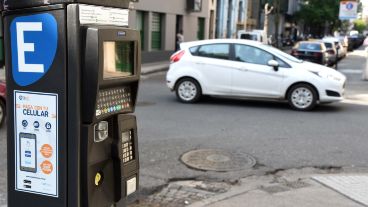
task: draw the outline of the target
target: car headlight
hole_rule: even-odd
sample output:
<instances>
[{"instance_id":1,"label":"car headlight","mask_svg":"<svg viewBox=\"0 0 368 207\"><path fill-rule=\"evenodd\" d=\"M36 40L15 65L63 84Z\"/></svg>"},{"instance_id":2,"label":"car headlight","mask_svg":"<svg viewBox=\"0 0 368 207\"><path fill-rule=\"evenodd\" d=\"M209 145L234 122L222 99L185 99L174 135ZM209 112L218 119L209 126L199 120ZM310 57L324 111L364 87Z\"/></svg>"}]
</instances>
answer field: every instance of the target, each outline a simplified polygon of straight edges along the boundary
<instances>
[{"instance_id":1,"label":"car headlight","mask_svg":"<svg viewBox=\"0 0 368 207\"><path fill-rule=\"evenodd\" d=\"M338 77L332 74L324 72L311 72L317 75L322 78L331 80L336 81L341 81L341 78Z\"/></svg>"}]
</instances>

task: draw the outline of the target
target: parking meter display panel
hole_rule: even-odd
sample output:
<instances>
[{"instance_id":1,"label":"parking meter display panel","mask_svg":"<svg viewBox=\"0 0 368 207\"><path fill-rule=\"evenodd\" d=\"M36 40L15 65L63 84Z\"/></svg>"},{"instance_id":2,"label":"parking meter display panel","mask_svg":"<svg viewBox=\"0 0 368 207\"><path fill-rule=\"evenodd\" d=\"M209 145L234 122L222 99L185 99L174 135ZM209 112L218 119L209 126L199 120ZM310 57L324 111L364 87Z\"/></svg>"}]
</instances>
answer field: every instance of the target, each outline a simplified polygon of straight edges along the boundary
<instances>
[{"instance_id":1,"label":"parking meter display panel","mask_svg":"<svg viewBox=\"0 0 368 207\"><path fill-rule=\"evenodd\" d=\"M47 0L49 1L41 0L6 0L8 1L4 1L4 9L9 10L27 8L33 7L46 6L58 4L66 4L77 3L94 5L103 6L115 7L124 8L129 8L129 4L130 0L102 0L104 1L98 0Z\"/></svg>"},{"instance_id":2,"label":"parking meter display panel","mask_svg":"<svg viewBox=\"0 0 368 207\"><path fill-rule=\"evenodd\" d=\"M135 46L134 42L130 41L104 41L103 44L103 79L106 80L116 78L120 78L129 77L133 75L134 71L134 53L130 52L135 50Z\"/></svg>"},{"instance_id":3,"label":"parking meter display panel","mask_svg":"<svg viewBox=\"0 0 368 207\"><path fill-rule=\"evenodd\" d=\"M116 114L123 113L129 113L134 112L137 95L140 67L140 61L139 32L125 28L117 27L85 27L86 40L85 47L85 66L83 70L83 91L84 99L87 103L84 108L84 120L88 122L93 122L104 119ZM95 98L96 102L91 104L92 98Z\"/></svg>"}]
</instances>

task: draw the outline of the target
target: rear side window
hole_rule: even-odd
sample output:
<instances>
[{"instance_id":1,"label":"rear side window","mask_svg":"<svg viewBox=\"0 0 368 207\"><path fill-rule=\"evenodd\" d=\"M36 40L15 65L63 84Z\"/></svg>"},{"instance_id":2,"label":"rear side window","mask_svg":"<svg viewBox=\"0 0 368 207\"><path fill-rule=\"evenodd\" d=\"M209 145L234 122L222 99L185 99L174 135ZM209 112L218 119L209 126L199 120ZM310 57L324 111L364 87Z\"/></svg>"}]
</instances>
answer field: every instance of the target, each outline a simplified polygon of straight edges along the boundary
<instances>
[{"instance_id":1,"label":"rear side window","mask_svg":"<svg viewBox=\"0 0 368 207\"><path fill-rule=\"evenodd\" d=\"M318 50L318 51L322 50L321 45L322 44L312 43L302 43L299 45L299 49L312 50Z\"/></svg>"},{"instance_id":2,"label":"rear side window","mask_svg":"<svg viewBox=\"0 0 368 207\"><path fill-rule=\"evenodd\" d=\"M208 45L202 45L197 51L195 55L198 56L210 58L223 59L227 60L229 59L229 55L230 45L228 44L212 44Z\"/></svg>"},{"instance_id":3,"label":"rear side window","mask_svg":"<svg viewBox=\"0 0 368 207\"><path fill-rule=\"evenodd\" d=\"M199 46L195 46L190 48L189 49L190 53L193 55L195 55L197 53Z\"/></svg>"},{"instance_id":4,"label":"rear side window","mask_svg":"<svg viewBox=\"0 0 368 207\"><path fill-rule=\"evenodd\" d=\"M333 46L332 43L325 43L323 44L327 47L326 48L330 49L334 47Z\"/></svg>"}]
</instances>

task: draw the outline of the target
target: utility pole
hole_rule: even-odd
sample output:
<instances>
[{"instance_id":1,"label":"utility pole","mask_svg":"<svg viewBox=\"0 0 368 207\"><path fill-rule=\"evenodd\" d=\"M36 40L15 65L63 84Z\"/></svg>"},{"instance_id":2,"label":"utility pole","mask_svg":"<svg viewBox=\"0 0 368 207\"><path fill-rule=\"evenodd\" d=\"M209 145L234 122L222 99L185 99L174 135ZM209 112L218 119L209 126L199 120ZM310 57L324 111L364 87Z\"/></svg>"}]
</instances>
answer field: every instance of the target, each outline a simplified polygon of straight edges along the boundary
<instances>
[{"instance_id":1,"label":"utility pole","mask_svg":"<svg viewBox=\"0 0 368 207\"><path fill-rule=\"evenodd\" d=\"M265 16L264 23L264 27L263 31L264 29L263 39L263 43L268 44L268 37L267 39L268 33L268 15L272 12L273 8L273 7L272 5L269 9L269 5L270 4L266 3L264 8Z\"/></svg>"}]
</instances>

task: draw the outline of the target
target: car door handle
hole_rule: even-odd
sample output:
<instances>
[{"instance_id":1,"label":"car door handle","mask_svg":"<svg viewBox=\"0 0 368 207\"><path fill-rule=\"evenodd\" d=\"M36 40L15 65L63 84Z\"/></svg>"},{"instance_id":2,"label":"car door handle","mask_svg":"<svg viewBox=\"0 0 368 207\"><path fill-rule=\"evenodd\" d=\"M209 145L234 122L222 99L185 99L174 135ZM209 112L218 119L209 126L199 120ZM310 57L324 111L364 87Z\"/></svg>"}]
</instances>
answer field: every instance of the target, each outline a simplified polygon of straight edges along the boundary
<instances>
[{"instance_id":1,"label":"car door handle","mask_svg":"<svg viewBox=\"0 0 368 207\"><path fill-rule=\"evenodd\" d=\"M240 71L248 71L248 69L241 67L233 67L236 69Z\"/></svg>"},{"instance_id":2,"label":"car door handle","mask_svg":"<svg viewBox=\"0 0 368 207\"><path fill-rule=\"evenodd\" d=\"M196 62L197 65L204 65L206 63L202 62Z\"/></svg>"}]
</instances>

